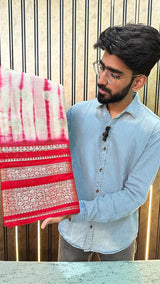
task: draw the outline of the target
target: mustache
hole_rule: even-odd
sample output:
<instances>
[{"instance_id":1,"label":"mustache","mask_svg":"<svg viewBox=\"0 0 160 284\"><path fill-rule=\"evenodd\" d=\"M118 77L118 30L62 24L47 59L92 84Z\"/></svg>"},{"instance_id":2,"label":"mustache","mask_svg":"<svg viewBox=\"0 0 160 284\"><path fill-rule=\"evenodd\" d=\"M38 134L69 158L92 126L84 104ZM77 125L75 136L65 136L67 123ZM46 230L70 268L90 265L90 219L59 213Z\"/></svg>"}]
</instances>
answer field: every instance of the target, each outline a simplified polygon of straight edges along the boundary
<instances>
[{"instance_id":1,"label":"mustache","mask_svg":"<svg viewBox=\"0 0 160 284\"><path fill-rule=\"evenodd\" d=\"M98 83L97 86L101 89L107 92L111 95L112 95L112 94L111 90L106 87L105 85L101 84Z\"/></svg>"}]
</instances>

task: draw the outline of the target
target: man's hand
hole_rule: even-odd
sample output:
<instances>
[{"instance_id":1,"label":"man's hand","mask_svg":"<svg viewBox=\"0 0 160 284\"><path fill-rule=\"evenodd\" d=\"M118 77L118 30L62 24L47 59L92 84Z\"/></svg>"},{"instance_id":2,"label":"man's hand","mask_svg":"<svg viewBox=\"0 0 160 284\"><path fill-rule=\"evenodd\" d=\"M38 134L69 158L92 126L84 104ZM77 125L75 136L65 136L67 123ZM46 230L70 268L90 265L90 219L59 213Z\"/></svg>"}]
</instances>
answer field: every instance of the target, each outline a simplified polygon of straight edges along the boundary
<instances>
[{"instance_id":1,"label":"man's hand","mask_svg":"<svg viewBox=\"0 0 160 284\"><path fill-rule=\"evenodd\" d=\"M71 220L71 215L64 215L66 216L54 217L48 218L43 221L41 227L41 229L44 229L47 225L55 223L58 223L65 219L67 219Z\"/></svg>"}]
</instances>

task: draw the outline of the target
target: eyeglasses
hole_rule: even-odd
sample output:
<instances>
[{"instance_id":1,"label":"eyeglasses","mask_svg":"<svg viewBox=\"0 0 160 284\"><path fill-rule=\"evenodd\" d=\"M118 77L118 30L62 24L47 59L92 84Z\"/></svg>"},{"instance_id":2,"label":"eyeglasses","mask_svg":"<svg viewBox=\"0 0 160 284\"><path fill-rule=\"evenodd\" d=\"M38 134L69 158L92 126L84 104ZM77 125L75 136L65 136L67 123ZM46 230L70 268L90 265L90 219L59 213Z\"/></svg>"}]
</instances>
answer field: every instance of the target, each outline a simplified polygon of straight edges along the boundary
<instances>
[{"instance_id":1,"label":"eyeglasses","mask_svg":"<svg viewBox=\"0 0 160 284\"><path fill-rule=\"evenodd\" d=\"M101 76L101 75L105 70L106 74L106 77L109 84L114 85L116 84L116 81L124 78L131 77L129 76L124 76L116 75L112 72L108 70L108 68L104 65L102 61L97 61L99 62L94 62L93 65L95 73L99 76ZM140 74L136 75L133 75L132 78L135 77L142 75Z\"/></svg>"}]
</instances>

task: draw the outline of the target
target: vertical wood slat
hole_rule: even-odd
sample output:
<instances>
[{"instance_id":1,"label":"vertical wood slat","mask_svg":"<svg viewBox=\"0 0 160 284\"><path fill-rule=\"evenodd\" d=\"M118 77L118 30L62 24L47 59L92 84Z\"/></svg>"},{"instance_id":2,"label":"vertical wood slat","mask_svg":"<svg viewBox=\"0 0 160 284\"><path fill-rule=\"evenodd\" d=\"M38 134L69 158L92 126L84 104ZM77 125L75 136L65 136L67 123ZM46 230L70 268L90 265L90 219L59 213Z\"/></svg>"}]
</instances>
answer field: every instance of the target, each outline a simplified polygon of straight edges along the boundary
<instances>
[{"instance_id":1,"label":"vertical wood slat","mask_svg":"<svg viewBox=\"0 0 160 284\"><path fill-rule=\"evenodd\" d=\"M147 81L145 85L144 84L143 98L143 104L147 106L148 94L148 78Z\"/></svg>"},{"instance_id":2,"label":"vertical wood slat","mask_svg":"<svg viewBox=\"0 0 160 284\"><path fill-rule=\"evenodd\" d=\"M64 85L64 0L60 0L60 84Z\"/></svg>"},{"instance_id":3,"label":"vertical wood slat","mask_svg":"<svg viewBox=\"0 0 160 284\"><path fill-rule=\"evenodd\" d=\"M159 199L159 204L158 219L157 232L156 247L155 259L160 259L160 197Z\"/></svg>"},{"instance_id":4,"label":"vertical wood slat","mask_svg":"<svg viewBox=\"0 0 160 284\"><path fill-rule=\"evenodd\" d=\"M8 240L5 240L6 236L5 237L5 233L2 217L1 218L2 214L2 205L0 208L0 260L8 260L8 245L6 245L6 248L5 245L6 244L8 244ZM2 204L1 193L0 195L0 204ZM1 51L0 53L0 58L1 56Z\"/></svg>"},{"instance_id":5,"label":"vertical wood slat","mask_svg":"<svg viewBox=\"0 0 160 284\"><path fill-rule=\"evenodd\" d=\"M17 227L15 228L16 240L16 259L17 261L20 260L28 259L28 261L30 256L29 237L29 225L27 225L23 227ZM22 57L22 72L27 72L26 61L26 24L25 5L25 0L21 0L21 39ZM17 241L18 238L18 243Z\"/></svg>"},{"instance_id":6,"label":"vertical wood slat","mask_svg":"<svg viewBox=\"0 0 160 284\"><path fill-rule=\"evenodd\" d=\"M98 7L97 18L97 41L99 37L101 32L102 26L102 0L98 0L98 5L97 9ZM97 59L98 61L101 57L101 50L99 49L97 49Z\"/></svg>"},{"instance_id":7,"label":"vertical wood slat","mask_svg":"<svg viewBox=\"0 0 160 284\"><path fill-rule=\"evenodd\" d=\"M110 13L110 27L113 27L114 25L114 19L115 5L115 0L111 0L111 4Z\"/></svg>"},{"instance_id":8,"label":"vertical wood slat","mask_svg":"<svg viewBox=\"0 0 160 284\"><path fill-rule=\"evenodd\" d=\"M52 76L51 73L51 0L47 0L47 77L50 81Z\"/></svg>"},{"instance_id":9,"label":"vertical wood slat","mask_svg":"<svg viewBox=\"0 0 160 284\"><path fill-rule=\"evenodd\" d=\"M25 0L21 0L21 32L22 48L22 71L24 72L28 71L26 69L26 26L25 11Z\"/></svg>"},{"instance_id":10,"label":"vertical wood slat","mask_svg":"<svg viewBox=\"0 0 160 284\"><path fill-rule=\"evenodd\" d=\"M138 24L139 23L139 19L140 5L140 0L135 0L135 23Z\"/></svg>"},{"instance_id":11,"label":"vertical wood slat","mask_svg":"<svg viewBox=\"0 0 160 284\"><path fill-rule=\"evenodd\" d=\"M149 25L151 25L152 17L152 0L148 0L148 7L147 20L147 25L151 26Z\"/></svg>"},{"instance_id":12,"label":"vertical wood slat","mask_svg":"<svg viewBox=\"0 0 160 284\"><path fill-rule=\"evenodd\" d=\"M14 53L13 38L13 24L12 9L12 0L8 0L8 18L9 34L9 46L10 62L10 68L13 69L14 69Z\"/></svg>"},{"instance_id":13,"label":"vertical wood slat","mask_svg":"<svg viewBox=\"0 0 160 284\"><path fill-rule=\"evenodd\" d=\"M156 81L156 85L155 98L154 113L158 115L159 106L159 102L160 88L160 62L157 63L157 68Z\"/></svg>"},{"instance_id":14,"label":"vertical wood slat","mask_svg":"<svg viewBox=\"0 0 160 284\"><path fill-rule=\"evenodd\" d=\"M15 244L14 240L15 238L15 233L14 229L9 230L5 227L3 225L3 229L4 247L4 260L11 260L15 259ZM13 47L13 29L12 4L12 0L8 0L8 19L9 37L9 46L10 64L10 68L12 69L14 68L14 64ZM12 250L14 250L14 255L12 255ZM13 243L11 245L11 239Z\"/></svg>"},{"instance_id":15,"label":"vertical wood slat","mask_svg":"<svg viewBox=\"0 0 160 284\"><path fill-rule=\"evenodd\" d=\"M72 105L76 103L76 13L77 15L76 11L77 9L76 4L76 0L72 0Z\"/></svg>"},{"instance_id":16,"label":"vertical wood slat","mask_svg":"<svg viewBox=\"0 0 160 284\"><path fill-rule=\"evenodd\" d=\"M152 0L148 0L148 4L147 19L147 25L151 26L152 14ZM143 98L143 104L146 105L147 105L148 93L148 79L144 87Z\"/></svg>"},{"instance_id":17,"label":"vertical wood slat","mask_svg":"<svg viewBox=\"0 0 160 284\"><path fill-rule=\"evenodd\" d=\"M47 79L51 80L52 79L51 64L51 0L47 0ZM52 260L52 225L49 225L48 228L48 259L49 261Z\"/></svg>"},{"instance_id":18,"label":"vertical wood slat","mask_svg":"<svg viewBox=\"0 0 160 284\"><path fill-rule=\"evenodd\" d=\"M122 25L125 26L127 22L127 0L123 0L123 14L122 21Z\"/></svg>"},{"instance_id":19,"label":"vertical wood slat","mask_svg":"<svg viewBox=\"0 0 160 284\"><path fill-rule=\"evenodd\" d=\"M14 56L13 39L13 17L12 0L8 0L8 19L9 35L9 47L10 63L10 68L13 69L14 69ZM8 260L8 244L9 246L8 239L8 233L10 233L6 227L4 227L4 254L5 260ZM12 231L13 233L13 230ZM14 237L15 239L15 236Z\"/></svg>"},{"instance_id":20,"label":"vertical wood slat","mask_svg":"<svg viewBox=\"0 0 160 284\"><path fill-rule=\"evenodd\" d=\"M158 116L159 107L159 103L160 87L160 62L158 62L157 65L156 82L156 87L155 100L155 104L154 111ZM160 196L159 199L159 204L158 217L157 230L156 247L155 257L156 259L160 259ZM160 28L159 26L159 30L160 32Z\"/></svg>"},{"instance_id":21,"label":"vertical wood slat","mask_svg":"<svg viewBox=\"0 0 160 284\"><path fill-rule=\"evenodd\" d=\"M34 0L34 54L35 70L35 75L39 76L39 32L38 15L38 0Z\"/></svg>"},{"instance_id":22,"label":"vertical wood slat","mask_svg":"<svg viewBox=\"0 0 160 284\"><path fill-rule=\"evenodd\" d=\"M84 44L84 95L83 99L86 100L88 99L88 64L89 48L89 0L85 0L85 27Z\"/></svg>"},{"instance_id":23,"label":"vertical wood slat","mask_svg":"<svg viewBox=\"0 0 160 284\"><path fill-rule=\"evenodd\" d=\"M35 75L39 76L39 32L38 15L38 0L34 0L34 57L35 71ZM30 259L30 238L28 238L30 235L30 225L27 225L26 228L26 249L27 253L26 254L26 258ZM40 236L38 232L39 232L39 227L40 225L38 221L35 226L34 224L35 230L37 226L37 232L38 236L36 240L37 242L37 260L40 260L40 247L39 249L40 243Z\"/></svg>"},{"instance_id":24,"label":"vertical wood slat","mask_svg":"<svg viewBox=\"0 0 160 284\"><path fill-rule=\"evenodd\" d=\"M13 69L14 69L14 64L13 47L13 26L12 9L12 0L8 0L8 19L9 35L9 46L10 62L10 68ZM4 260L8 260L8 232L7 228L3 226L3 233L4 249Z\"/></svg>"},{"instance_id":25,"label":"vertical wood slat","mask_svg":"<svg viewBox=\"0 0 160 284\"><path fill-rule=\"evenodd\" d=\"M97 11L98 9L97 14L97 41L99 37L101 32L102 20L102 0L98 0L98 4ZM101 57L101 51L98 47L97 52L97 56L96 56L97 58L97 62ZM97 85L98 81L98 75L96 75L96 95L97 97L98 87Z\"/></svg>"}]
</instances>

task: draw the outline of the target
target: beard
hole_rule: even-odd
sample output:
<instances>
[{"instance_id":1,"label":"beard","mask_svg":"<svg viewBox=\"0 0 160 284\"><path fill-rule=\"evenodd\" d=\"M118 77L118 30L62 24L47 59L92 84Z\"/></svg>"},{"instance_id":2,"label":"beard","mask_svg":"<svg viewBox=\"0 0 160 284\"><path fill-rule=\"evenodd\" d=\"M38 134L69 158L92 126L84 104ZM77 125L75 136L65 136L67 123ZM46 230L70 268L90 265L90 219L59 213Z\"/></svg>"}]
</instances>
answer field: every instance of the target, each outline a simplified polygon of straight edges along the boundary
<instances>
[{"instance_id":1,"label":"beard","mask_svg":"<svg viewBox=\"0 0 160 284\"><path fill-rule=\"evenodd\" d=\"M119 92L113 94L111 90L108 88L104 86L106 85L98 84L98 87L105 91L110 95L107 98L105 94L100 94L102 93L98 92L98 98L97 98L100 103L104 104L115 103L120 101L124 99L128 94L130 90L133 80L133 77L131 81L131 82Z\"/></svg>"}]
</instances>

